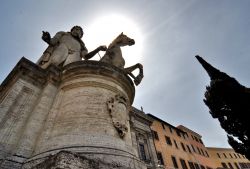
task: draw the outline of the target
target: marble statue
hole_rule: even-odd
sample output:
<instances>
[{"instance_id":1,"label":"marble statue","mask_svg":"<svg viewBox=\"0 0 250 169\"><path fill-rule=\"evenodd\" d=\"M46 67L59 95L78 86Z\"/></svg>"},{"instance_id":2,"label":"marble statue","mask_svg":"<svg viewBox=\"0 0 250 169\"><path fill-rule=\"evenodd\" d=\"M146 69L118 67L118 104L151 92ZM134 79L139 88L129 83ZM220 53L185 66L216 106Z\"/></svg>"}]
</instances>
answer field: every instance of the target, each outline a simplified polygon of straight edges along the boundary
<instances>
[{"instance_id":1,"label":"marble statue","mask_svg":"<svg viewBox=\"0 0 250 169\"><path fill-rule=\"evenodd\" d=\"M144 75L143 74L143 66L139 63L136 64L130 67L124 68L125 64L125 61L123 57L122 56L121 47L129 45L130 46L135 44L135 41L127 36L122 32L119 36L116 37L108 47L105 54L104 55L100 60L101 62L105 62L113 65L118 67L122 69L134 79L134 83L137 85L140 83ZM139 68L139 75L135 77L132 73L135 69Z\"/></svg>"},{"instance_id":2,"label":"marble statue","mask_svg":"<svg viewBox=\"0 0 250 169\"><path fill-rule=\"evenodd\" d=\"M83 31L81 27L79 26L74 26L71 30L70 32L65 32L61 31L56 33L56 34L52 39L51 37L49 33L50 32L43 32L42 39L49 45L47 49L46 49L41 57L38 61L38 65L45 69L46 68L51 64L58 66L62 65L63 66L73 62L82 60L82 58L87 59L92 57L97 53L100 51L104 51L108 48L105 46L100 46L91 52L88 53L88 51L84 43L81 39L83 35Z\"/></svg>"}]
</instances>

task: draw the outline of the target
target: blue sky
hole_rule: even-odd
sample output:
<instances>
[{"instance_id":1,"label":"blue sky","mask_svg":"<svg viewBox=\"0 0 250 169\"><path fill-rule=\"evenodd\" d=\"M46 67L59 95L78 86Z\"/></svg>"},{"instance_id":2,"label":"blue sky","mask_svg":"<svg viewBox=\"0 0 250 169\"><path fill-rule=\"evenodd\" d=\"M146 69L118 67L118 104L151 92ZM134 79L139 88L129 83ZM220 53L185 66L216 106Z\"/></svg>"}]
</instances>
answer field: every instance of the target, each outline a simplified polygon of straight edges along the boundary
<instances>
[{"instance_id":1,"label":"blue sky","mask_svg":"<svg viewBox=\"0 0 250 169\"><path fill-rule=\"evenodd\" d=\"M131 0L81 1L74 0L32 1L26 0L20 1L6 0L1 2L0 11L1 25L0 38L0 82L5 78L22 56L32 61L36 62L47 46L41 39L42 30L48 31L53 35L59 31L69 31L72 26L79 25L85 30L100 18L114 14L124 16L137 25L143 37L142 46L142 57L140 61L144 66L145 77L140 85L136 87L136 94L134 106L138 108L142 107L146 113L150 113L176 126L182 124L202 135L206 146L219 147L229 147L225 133L220 127L218 121L212 118L202 100L205 88L209 83L209 79L206 73L196 60L194 56L198 54L219 69L234 77L243 85L250 86L249 69L250 61L249 57L250 49L250 0L244 0L237 1L229 0ZM103 35L106 31L100 26ZM88 42L84 41L87 47Z\"/></svg>"}]
</instances>

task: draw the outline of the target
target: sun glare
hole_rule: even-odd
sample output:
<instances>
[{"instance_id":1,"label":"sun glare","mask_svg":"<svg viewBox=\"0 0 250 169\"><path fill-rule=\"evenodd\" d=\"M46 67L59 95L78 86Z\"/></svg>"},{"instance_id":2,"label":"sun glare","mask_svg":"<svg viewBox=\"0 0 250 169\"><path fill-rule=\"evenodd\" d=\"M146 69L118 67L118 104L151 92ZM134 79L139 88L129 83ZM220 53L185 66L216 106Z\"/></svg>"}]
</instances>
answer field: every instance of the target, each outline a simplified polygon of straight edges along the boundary
<instances>
[{"instance_id":1,"label":"sun glare","mask_svg":"<svg viewBox=\"0 0 250 169\"><path fill-rule=\"evenodd\" d=\"M143 41L141 33L137 25L131 20L123 16L119 15L107 15L107 16L99 18L93 21L93 23L89 25L90 26L84 28L84 35L83 40L85 44L89 51L93 50L100 45L105 45L108 47L109 44L122 32L129 37L135 40L135 45L122 47L121 48L123 56L126 62L125 67L133 65L141 61L142 57L142 41ZM104 52L99 52L100 55L97 54L93 59L94 60L99 60L104 54Z\"/></svg>"}]
</instances>

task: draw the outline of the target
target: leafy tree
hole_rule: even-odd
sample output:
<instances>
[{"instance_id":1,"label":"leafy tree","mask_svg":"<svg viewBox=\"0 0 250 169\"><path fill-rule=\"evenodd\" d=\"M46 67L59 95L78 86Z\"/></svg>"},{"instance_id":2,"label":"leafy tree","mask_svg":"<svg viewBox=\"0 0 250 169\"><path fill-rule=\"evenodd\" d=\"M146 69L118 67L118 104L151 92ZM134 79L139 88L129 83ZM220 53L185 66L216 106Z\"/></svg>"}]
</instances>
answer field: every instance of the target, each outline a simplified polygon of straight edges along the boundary
<instances>
[{"instance_id":1,"label":"leafy tree","mask_svg":"<svg viewBox=\"0 0 250 169\"><path fill-rule=\"evenodd\" d=\"M199 56L195 56L198 60L210 77L210 86L207 86L206 89L204 102L209 107L209 111L213 118L217 118L219 121L222 128L227 132L228 142L236 152L246 156L250 161L250 117L249 119L250 111L250 88L247 88L239 83L237 80L223 72L215 68Z\"/></svg>"}]
</instances>

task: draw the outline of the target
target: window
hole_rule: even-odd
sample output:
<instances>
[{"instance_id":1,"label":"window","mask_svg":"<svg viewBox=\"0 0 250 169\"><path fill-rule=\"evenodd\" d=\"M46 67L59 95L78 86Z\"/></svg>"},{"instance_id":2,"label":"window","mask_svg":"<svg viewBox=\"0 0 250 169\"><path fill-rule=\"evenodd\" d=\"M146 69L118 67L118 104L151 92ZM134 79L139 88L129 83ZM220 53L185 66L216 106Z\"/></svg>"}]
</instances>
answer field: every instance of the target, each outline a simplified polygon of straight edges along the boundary
<instances>
[{"instance_id":1,"label":"window","mask_svg":"<svg viewBox=\"0 0 250 169\"><path fill-rule=\"evenodd\" d=\"M219 153L217 153L218 158L221 158Z\"/></svg>"},{"instance_id":2,"label":"window","mask_svg":"<svg viewBox=\"0 0 250 169\"><path fill-rule=\"evenodd\" d=\"M185 152L186 151L185 147L183 143L181 143L182 148Z\"/></svg>"},{"instance_id":3,"label":"window","mask_svg":"<svg viewBox=\"0 0 250 169\"><path fill-rule=\"evenodd\" d=\"M187 165L186 164L185 160L181 159L180 160L181 164L183 169L188 169Z\"/></svg>"},{"instance_id":4,"label":"window","mask_svg":"<svg viewBox=\"0 0 250 169\"><path fill-rule=\"evenodd\" d=\"M209 156L209 155L207 151L205 149L205 152L207 156L208 158Z\"/></svg>"},{"instance_id":5,"label":"window","mask_svg":"<svg viewBox=\"0 0 250 169\"><path fill-rule=\"evenodd\" d=\"M178 149L178 146L176 141L174 140L175 147Z\"/></svg>"},{"instance_id":6,"label":"window","mask_svg":"<svg viewBox=\"0 0 250 169\"><path fill-rule=\"evenodd\" d=\"M159 140L158 133L156 131L152 130L153 136L154 139Z\"/></svg>"},{"instance_id":7,"label":"window","mask_svg":"<svg viewBox=\"0 0 250 169\"><path fill-rule=\"evenodd\" d=\"M232 153L229 153L230 157L232 158L234 157L230 154Z\"/></svg>"},{"instance_id":8,"label":"window","mask_svg":"<svg viewBox=\"0 0 250 169\"><path fill-rule=\"evenodd\" d=\"M235 161L234 164L235 165L237 169L240 169L237 163Z\"/></svg>"},{"instance_id":9,"label":"window","mask_svg":"<svg viewBox=\"0 0 250 169\"><path fill-rule=\"evenodd\" d=\"M200 169L199 165L196 163L194 163L196 169Z\"/></svg>"},{"instance_id":10,"label":"window","mask_svg":"<svg viewBox=\"0 0 250 169\"><path fill-rule=\"evenodd\" d=\"M201 152L199 148L197 146L197 149L199 153L200 155L201 153Z\"/></svg>"},{"instance_id":11,"label":"window","mask_svg":"<svg viewBox=\"0 0 250 169\"><path fill-rule=\"evenodd\" d=\"M179 137L181 137L181 135L179 131L177 129L176 132Z\"/></svg>"},{"instance_id":12,"label":"window","mask_svg":"<svg viewBox=\"0 0 250 169\"><path fill-rule=\"evenodd\" d=\"M236 154L234 153L235 158L237 158Z\"/></svg>"},{"instance_id":13,"label":"window","mask_svg":"<svg viewBox=\"0 0 250 169\"><path fill-rule=\"evenodd\" d=\"M206 168L202 165L200 165L201 169L205 169Z\"/></svg>"},{"instance_id":14,"label":"window","mask_svg":"<svg viewBox=\"0 0 250 169\"><path fill-rule=\"evenodd\" d=\"M203 143L201 139L200 138L199 141L202 145Z\"/></svg>"},{"instance_id":15,"label":"window","mask_svg":"<svg viewBox=\"0 0 250 169\"><path fill-rule=\"evenodd\" d=\"M171 127L169 125L169 129L171 133L173 132Z\"/></svg>"},{"instance_id":16,"label":"window","mask_svg":"<svg viewBox=\"0 0 250 169\"><path fill-rule=\"evenodd\" d=\"M194 152L196 153L196 151L193 145L191 145Z\"/></svg>"},{"instance_id":17,"label":"window","mask_svg":"<svg viewBox=\"0 0 250 169\"><path fill-rule=\"evenodd\" d=\"M226 159L227 157L225 153L224 152L223 154Z\"/></svg>"},{"instance_id":18,"label":"window","mask_svg":"<svg viewBox=\"0 0 250 169\"><path fill-rule=\"evenodd\" d=\"M161 152L157 152L157 157L160 165L164 165L164 163Z\"/></svg>"},{"instance_id":19,"label":"window","mask_svg":"<svg viewBox=\"0 0 250 169\"><path fill-rule=\"evenodd\" d=\"M165 130L165 127L163 123L161 123L163 129Z\"/></svg>"},{"instance_id":20,"label":"window","mask_svg":"<svg viewBox=\"0 0 250 169\"><path fill-rule=\"evenodd\" d=\"M201 149L200 149L203 156L205 156L204 151Z\"/></svg>"},{"instance_id":21,"label":"window","mask_svg":"<svg viewBox=\"0 0 250 169\"><path fill-rule=\"evenodd\" d=\"M143 161L146 161L147 160L145 150L144 144L139 143L139 146L140 156Z\"/></svg>"},{"instance_id":22,"label":"window","mask_svg":"<svg viewBox=\"0 0 250 169\"><path fill-rule=\"evenodd\" d=\"M229 164L230 169L234 169L230 162L228 162L228 166Z\"/></svg>"},{"instance_id":23,"label":"window","mask_svg":"<svg viewBox=\"0 0 250 169\"><path fill-rule=\"evenodd\" d=\"M242 157L238 154L237 154L240 159Z\"/></svg>"},{"instance_id":24,"label":"window","mask_svg":"<svg viewBox=\"0 0 250 169\"><path fill-rule=\"evenodd\" d=\"M226 164L223 162L221 164L223 168L228 168Z\"/></svg>"},{"instance_id":25,"label":"window","mask_svg":"<svg viewBox=\"0 0 250 169\"><path fill-rule=\"evenodd\" d=\"M194 141L194 136L192 134L191 136Z\"/></svg>"},{"instance_id":26,"label":"window","mask_svg":"<svg viewBox=\"0 0 250 169\"><path fill-rule=\"evenodd\" d=\"M187 144L188 151L191 153L192 153L190 148Z\"/></svg>"},{"instance_id":27,"label":"window","mask_svg":"<svg viewBox=\"0 0 250 169\"><path fill-rule=\"evenodd\" d=\"M174 168L178 168L178 165L175 157L173 156L171 156L174 167Z\"/></svg>"},{"instance_id":28,"label":"window","mask_svg":"<svg viewBox=\"0 0 250 169\"><path fill-rule=\"evenodd\" d=\"M193 163L192 162L188 162L190 169L195 169L195 167Z\"/></svg>"},{"instance_id":29,"label":"window","mask_svg":"<svg viewBox=\"0 0 250 169\"><path fill-rule=\"evenodd\" d=\"M166 142L168 145L172 145L172 143L170 137L166 136L165 135Z\"/></svg>"}]
</instances>

